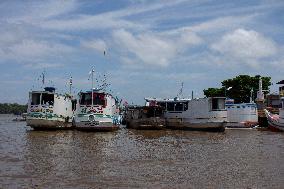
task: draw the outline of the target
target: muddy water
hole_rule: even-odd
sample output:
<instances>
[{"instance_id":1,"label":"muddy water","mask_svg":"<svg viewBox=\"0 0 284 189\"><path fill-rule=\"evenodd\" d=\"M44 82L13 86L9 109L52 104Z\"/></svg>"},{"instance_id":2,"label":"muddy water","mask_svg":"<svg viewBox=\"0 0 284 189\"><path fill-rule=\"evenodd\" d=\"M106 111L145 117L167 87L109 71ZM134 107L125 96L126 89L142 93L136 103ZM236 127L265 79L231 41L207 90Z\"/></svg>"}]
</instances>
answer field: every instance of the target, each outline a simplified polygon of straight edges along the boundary
<instances>
[{"instance_id":1,"label":"muddy water","mask_svg":"<svg viewBox=\"0 0 284 189\"><path fill-rule=\"evenodd\" d=\"M110 133L91 133L75 131L34 131L25 126L25 122L12 122L12 116L0 116L0 188L284 188L284 134L266 131L248 130L227 130L223 133L214 133L183 131L140 131L123 128L116 132Z\"/></svg>"}]
</instances>

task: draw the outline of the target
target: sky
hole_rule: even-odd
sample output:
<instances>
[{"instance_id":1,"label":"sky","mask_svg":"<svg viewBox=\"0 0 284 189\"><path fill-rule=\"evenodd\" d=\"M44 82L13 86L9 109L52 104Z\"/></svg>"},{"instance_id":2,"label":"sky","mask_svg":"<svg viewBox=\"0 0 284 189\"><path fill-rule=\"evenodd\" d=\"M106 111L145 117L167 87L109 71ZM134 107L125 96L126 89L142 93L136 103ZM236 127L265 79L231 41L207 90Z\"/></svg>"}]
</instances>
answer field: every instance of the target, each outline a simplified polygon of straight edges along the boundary
<instances>
[{"instance_id":1,"label":"sky","mask_svg":"<svg viewBox=\"0 0 284 189\"><path fill-rule=\"evenodd\" d=\"M284 79L284 68L284 0L240 0L236 1L214 0L75 0L49 0L43 1L1 0L0 6L0 102L27 104L29 91L41 89L42 85L40 75L45 71L45 86L55 86L60 93L68 92L68 83L71 75L73 79L73 93L92 88L88 73L94 68L96 77L100 80L106 75L109 91L130 103L143 104L145 97L152 97L171 98L177 95L183 82L183 97L190 97L192 90L195 97L203 97L203 90L212 87L221 87L221 81L235 77L240 74L270 76L273 83ZM274 84L271 88L271 92L276 92L278 86Z\"/></svg>"}]
</instances>

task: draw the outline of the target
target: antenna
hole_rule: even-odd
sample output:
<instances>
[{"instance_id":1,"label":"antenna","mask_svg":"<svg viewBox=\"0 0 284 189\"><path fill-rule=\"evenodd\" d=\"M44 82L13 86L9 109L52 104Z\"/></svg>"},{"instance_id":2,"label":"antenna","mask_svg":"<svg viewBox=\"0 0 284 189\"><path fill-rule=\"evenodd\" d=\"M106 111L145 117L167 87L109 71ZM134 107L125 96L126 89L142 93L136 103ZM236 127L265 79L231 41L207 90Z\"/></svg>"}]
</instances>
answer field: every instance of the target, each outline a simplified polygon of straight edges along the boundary
<instances>
[{"instance_id":1,"label":"antenna","mask_svg":"<svg viewBox=\"0 0 284 189\"><path fill-rule=\"evenodd\" d=\"M71 75L69 82L69 92L72 97L72 84L73 84L72 80L72 76Z\"/></svg>"},{"instance_id":2,"label":"antenna","mask_svg":"<svg viewBox=\"0 0 284 189\"><path fill-rule=\"evenodd\" d=\"M253 88L251 88L251 89L250 93L251 91L250 98L250 103L254 102L253 101Z\"/></svg>"},{"instance_id":3,"label":"antenna","mask_svg":"<svg viewBox=\"0 0 284 189\"><path fill-rule=\"evenodd\" d=\"M44 87L45 83L45 76L46 78L45 74L46 74L45 68L41 75L42 83L42 89Z\"/></svg>"},{"instance_id":4,"label":"antenna","mask_svg":"<svg viewBox=\"0 0 284 189\"><path fill-rule=\"evenodd\" d=\"M91 104L93 108L93 95L94 81L94 74L95 70L93 69L89 72L89 76L88 80L89 80L91 75L92 81L91 86L92 84L91 93L92 97L91 98L92 104Z\"/></svg>"},{"instance_id":5,"label":"antenna","mask_svg":"<svg viewBox=\"0 0 284 189\"><path fill-rule=\"evenodd\" d=\"M177 95L177 97L180 97L182 95L183 91L184 82L182 82L181 85L181 87Z\"/></svg>"}]
</instances>

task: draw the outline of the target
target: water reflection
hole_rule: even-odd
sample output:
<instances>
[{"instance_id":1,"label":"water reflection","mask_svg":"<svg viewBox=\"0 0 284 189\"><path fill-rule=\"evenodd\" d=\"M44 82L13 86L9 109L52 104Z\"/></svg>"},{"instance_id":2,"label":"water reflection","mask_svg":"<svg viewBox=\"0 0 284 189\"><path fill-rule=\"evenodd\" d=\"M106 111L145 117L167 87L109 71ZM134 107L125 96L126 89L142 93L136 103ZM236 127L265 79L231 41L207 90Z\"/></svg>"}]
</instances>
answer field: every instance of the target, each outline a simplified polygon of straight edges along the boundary
<instances>
[{"instance_id":1,"label":"water reflection","mask_svg":"<svg viewBox=\"0 0 284 189\"><path fill-rule=\"evenodd\" d=\"M266 131L248 130L228 130L224 133L216 133L164 130L156 131L130 130L123 128L117 132L101 133L93 133L73 131L33 131L21 123L12 122L7 118L0 118L0 171L0 178L1 188L117 188L121 187L150 188L262 188L281 188L284 184L283 178L284 170L283 160L284 156L284 134Z\"/></svg>"}]
</instances>

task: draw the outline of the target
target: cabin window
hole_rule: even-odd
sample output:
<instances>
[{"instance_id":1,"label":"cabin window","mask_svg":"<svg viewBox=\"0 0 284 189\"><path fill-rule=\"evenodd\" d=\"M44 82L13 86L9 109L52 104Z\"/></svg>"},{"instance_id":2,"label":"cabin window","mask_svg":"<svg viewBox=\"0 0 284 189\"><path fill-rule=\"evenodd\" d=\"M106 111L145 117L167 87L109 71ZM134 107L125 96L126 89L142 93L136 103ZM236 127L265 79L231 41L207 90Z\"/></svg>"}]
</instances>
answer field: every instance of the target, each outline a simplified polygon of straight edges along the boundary
<instances>
[{"instance_id":1,"label":"cabin window","mask_svg":"<svg viewBox=\"0 0 284 189\"><path fill-rule=\"evenodd\" d=\"M183 111L183 103L176 103L175 106L175 111Z\"/></svg>"},{"instance_id":2,"label":"cabin window","mask_svg":"<svg viewBox=\"0 0 284 189\"><path fill-rule=\"evenodd\" d=\"M73 100L72 101L72 111L75 111L76 109L77 100L75 99Z\"/></svg>"},{"instance_id":3,"label":"cabin window","mask_svg":"<svg viewBox=\"0 0 284 189\"><path fill-rule=\"evenodd\" d=\"M40 103L40 99L41 93L34 93L33 92L32 97L31 105L39 105Z\"/></svg>"},{"instance_id":4,"label":"cabin window","mask_svg":"<svg viewBox=\"0 0 284 189\"><path fill-rule=\"evenodd\" d=\"M82 105L91 105L92 102L91 97L91 93L83 93L81 94L80 103Z\"/></svg>"},{"instance_id":5,"label":"cabin window","mask_svg":"<svg viewBox=\"0 0 284 189\"><path fill-rule=\"evenodd\" d=\"M93 105L102 105L102 106L106 105L105 100L105 96L104 94L94 93L93 94ZM82 93L81 95L80 104L83 105L90 105L92 104L92 100L91 95L93 93Z\"/></svg>"},{"instance_id":6,"label":"cabin window","mask_svg":"<svg viewBox=\"0 0 284 189\"><path fill-rule=\"evenodd\" d=\"M281 99L280 109L281 107L283 110L284 106L284 99Z\"/></svg>"},{"instance_id":7,"label":"cabin window","mask_svg":"<svg viewBox=\"0 0 284 189\"><path fill-rule=\"evenodd\" d=\"M184 107L184 111L187 111L188 109L188 102L183 102Z\"/></svg>"},{"instance_id":8,"label":"cabin window","mask_svg":"<svg viewBox=\"0 0 284 189\"><path fill-rule=\"evenodd\" d=\"M215 110L224 110L225 108L225 100L222 98L212 98L212 108L213 112Z\"/></svg>"},{"instance_id":9,"label":"cabin window","mask_svg":"<svg viewBox=\"0 0 284 189\"><path fill-rule=\"evenodd\" d=\"M164 102L157 102L157 105L163 107L165 110L166 108L166 103Z\"/></svg>"},{"instance_id":10,"label":"cabin window","mask_svg":"<svg viewBox=\"0 0 284 189\"><path fill-rule=\"evenodd\" d=\"M105 95L103 94L94 93L93 96L93 104L96 105L100 105L105 106Z\"/></svg>"},{"instance_id":11,"label":"cabin window","mask_svg":"<svg viewBox=\"0 0 284 189\"><path fill-rule=\"evenodd\" d=\"M168 102L167 105L167 111L174 111L175 105L176 104L172 102Z\"/></svg>"},{"instance_id":12,"label":"cabin window","mask_svg":"<svg viewBox=\"0 0 284 189\"><path fill-rule=\"evenodd\" d=\"M48 105L49 107L49 105L53 106L54 104L54 94L43 93L42 95L42 99L41 104L44 105Z\"/></svg>"}]
</instances>

